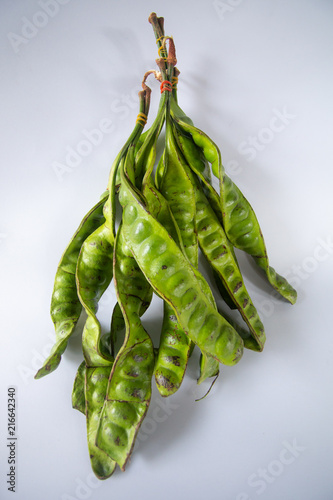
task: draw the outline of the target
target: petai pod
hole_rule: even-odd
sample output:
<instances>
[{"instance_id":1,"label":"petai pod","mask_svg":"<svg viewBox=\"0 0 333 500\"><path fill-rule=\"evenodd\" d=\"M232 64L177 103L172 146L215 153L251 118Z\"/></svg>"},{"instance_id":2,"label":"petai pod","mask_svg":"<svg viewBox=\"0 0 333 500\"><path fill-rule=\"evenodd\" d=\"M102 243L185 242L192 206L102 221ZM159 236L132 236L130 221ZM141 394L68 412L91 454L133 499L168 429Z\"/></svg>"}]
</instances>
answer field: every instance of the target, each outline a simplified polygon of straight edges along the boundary
<instances>
[{"instance_id":1,"label":"petai pod","mask_svg":"<svg viewBox=\"0 0 333 500\"><path fill-rule=\"evenodd\" d=\"M176 221L176 225L179 229L181 243L180 248L184 248L184 253L193 267L193 271L200 282L203 291L214 308L216 308L215 300L206 280L201 279L202 275L197 271L198 265L198 245L196 221L196 201L194 187L190 173L187 168L186 162L177 144L174 134L174 129L167 118L166 145L163 165L159 166L159 170L164 170L159 172L159 188L166 199ZM161 340L157 365L159 360L171 360L171 367L174 359L179 363L179 359L183 361L182 365L185 370L191 347L191 343L186 338L177 321L173 310L165 301L165 311L163 323ZM197 383L200 383L210 376L216 375L219 371L219 362L202 351L200 362L200 376ZM180 356L173 357L168 351L178 349ZM167 230L168 227L163 220L159 220ZM168 232L172 236L176 232ZM166 379L169 383L170 376ZM178 240L173 236L174 241Z\"/></svg>"},{"instance_id":2,"label":"petai pod","mask_svg":"<svg viewBox=\"0 0 333 500\"><path fill-rule=\"evenodd\" d=\"M123 194L119 199L123 207L123 229L126 240L138 264L155 291L174 308L178 320L185 332L198 346L219 361L225 364L234 365L240 360L243 350L243 342L237 333L229 324L211 305L203 292L192 267L175 242L169 236L166 230L149 212L139 196L138 197L128 178L122 169L121 176Z\"/></svg>"},{"instance_id":3,"label":"petai pod","mask_svg":"<svg viewBox=\"0 0 333 500\"><path fill-rule=\"evenodd\" d=\"M188 165L199 178L201 180L203 189L211 205L221 222L222 222L222 212L220 204L220 199L219 195L212 184L211 173L209 164L203 153L201 148L195 144L190 134L181 129L175 121L173 125L175 137L179 148L184 158ZM183 113L177 105L178 114ZM173 110L175 107L174 102L172 108Z\"/></svg>"},{"instance_id":4,"label":"petai pod","mask_svg":"<svg viewBox=\"0 0 333 500\"><path fill-rule=\"evenodd\" d=\"M82 245L86 239L96 228L100 226L104 219L103 214L103 207L108 197L108 192L102 195L100 200L88 213L82 221L65 251L60 261L55 278L54 286L51 303L51 317L55 327L56 337L56 341L49 355L42 366L35 375L36 379L40 378L55 370L61 361L61 357L66 348L69 339L73 332L81 313L82 307L78 297L75 276L77 262L80 250Z\"/></svg>"},{"instance_id":5,"label":"petai pod","mask_svg":"<svg viewBox=\"0 0 333 500\"><path fill-rule=\"evenodd\" d=\"M103 224L88 237L82 246L78 260L76 275L78 295L83 306L87 314L87 317L83 332L83 339L82 339L84 355L88 367L111 365L108 353L102 352L101 335L101 326L96 314L99 300L111 282L113 268L112 264L113 256L113 247L110 241L111 238L109 229L107 225Z\"/></svg>"},{"instance_id":6,"label":"petai pod","mask_svg":"<svg viewBox=\"0 0 333 500\"><path fill-rule=\"evenodd\" d=\"M103 407L105 398L111 369L112 369L111 363L109 366L87 367L85 375L85 391L86 409L87 431L87 437L90 459L92 468L96 476L100 479L105 479L111 476L115 469L117 463L107 454L96 446L96 440L100 417Z\"/></svg>"},{"instance_id":7,"label":"petai pod","mask_svg":"<svg viewBox=\"0 0 333 500\"><path fill-rule=\"evenodd\" d=\"M144 277L123 237L122 225L119 227L116 237L114 259L114 278L118 301L122 311L126 327L125 340L116 357L110 377L97 435L97 446L103 450L117 462L123 471L124 470L132 451L138 430L147 412L151 396L151 380L154 364L154 351L152 342L148 334L142 325L139 314L148 289L150 285Z\"/></svg>"},{"instance_id":8,"label":"petai pod","mask_svg":"<svg viewBox=\"0 0 333 500\"><path fill-rule=\"evenodd\" d=\"M198 236L200 247L208 262L220 278L231 299L235 304L256 342L256 350L262 351L266 339L262 322L247 290L240 270L231 245L226 236L213 210L207 200L203 192L199 189L195 177L189 173L192 179L196 200L196 217ZM253 341L249 345L253 348ZM245 347L250 347L248 346L245 340Z\"/></svg>"},{"instance_id":9,"label":"petai pod","mask_svg":"<svg viewBox=\"0 0 333 500\"><path fill-rule=\"evenodd\" d=\"M86 366L85 361L82 361L78 368L74 382L73 386L72 395L72 408L76 409L85 415L86 411L85 388L85 382Z\"/></svg>"},{"instance_id":10,"label":"petai pod","mask_svg":"<svg viewBox=\"0 0 333 500\"><path fill-rule=\"evenodd\" d=\"M280 276L269 264L265 242L256 216L252 207L239 189L226 174L222 165L221 156L220 151L216 145L205 133L174 115L175 123L186 133L190 133L196 145L201 148L206 159L211 163L213 174L219 179L220 187L220 199L223 222L224 229L229 240L235 247L244 251L253 257L258 266L262 268L265 273L270 284L285 298L293 304L296 300L297 294L295 290L284 277Z\"/></svg>"},{"instance_id":11,"label":"petai pod","mask_svg":"<svg viewBox=\"0 0 333 500\"><path fill-rule=\"evenodd\" d=\"M159 185L159 190L168 202L181 234L181 238L185 249L186 254L189 260L194 267L198 268L198 244L195 223L195 213L196 209L194 192L192 184L184 167L184 162L177 147L170 122L170 118L167 118L166 125L166 144L164 152L164 160L163 177Z\"/></svg>"},{"instance_id":12,"label":"petai pod","mask_svg":"<svg viewBox=\"0 0 333 500\"><path fill-rule=\"evenodd\" d=\"M179 388L183 380L192 346L192 343L179 324L172 306L163 300L163 319L160 337L159 347L157 351L154 370L155 382L160 393L164 398L175 393ZM190 249L186 252L182 239L180 230L171 209L170 205L164 197L152 183L151 176L156 156L156 142L152 148L150 158L142 186L143 193L150 213L162 224L168 233L174 240L182 250L184 255L191 253ZM165 149L160 162L159 168L165 170L163 159L165 153ZM161 181L163 175L161 170Z\"/></svg>"},{"instance_id":13,"label":"petai pod","mask_svg":"<svg viewBox=\"0 0 333 500\"><path fill-rule=\"evenodd\" d=\"M183 380L192 346L192 343L179 324L173 308L168 302L163 301L163 319L159 347L156 358L154 372L156 384L160 394L164 397L168 396L176 392L179 388ZM158 190L151 184L145 186L144 193L148 204L149 210L154 216L159 221L182 250L184 255L186 255L181 239L181 235L179 229L167 202Z\"/></svg>"},{"instance_id":14,"label":"petai pod","mask_svg":"<svg viewBox=\"0 0 333 500\"><path fill-rule=\"evenodd\" d=\"M79 298L87 314L87 318L84 327L82 339L82 344L86 367L85 374L85 391L87 440L91 466L96 476L101 479L109 477L114 471L116 464L106 453L96 447L96 438L99 419L106 394L106 388L113 361L110 351L111 346L107 349L108 342L102 340L100 323L96 315L98 307L98 301L110 283L113 275L112 270L113 247L110 243L110 232L107 225L103 224L87 238L81 249L78 261L76 276ZM105 337L109 337L108 333Z\"/></svg>"}]
</instances>

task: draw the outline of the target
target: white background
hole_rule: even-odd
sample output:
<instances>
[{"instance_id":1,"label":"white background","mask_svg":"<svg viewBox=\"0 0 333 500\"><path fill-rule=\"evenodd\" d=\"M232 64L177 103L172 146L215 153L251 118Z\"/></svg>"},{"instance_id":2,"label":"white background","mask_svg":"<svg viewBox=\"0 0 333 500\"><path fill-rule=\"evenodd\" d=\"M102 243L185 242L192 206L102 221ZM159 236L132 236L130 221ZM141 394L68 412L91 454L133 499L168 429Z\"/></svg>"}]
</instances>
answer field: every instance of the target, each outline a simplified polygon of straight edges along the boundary
<instances>
[{"instance_id":1,"label":"white background","mask_svg":"<svg viewBox=\"0 0 333 500\"><path fill-rule=\"evenodd\" d=\"M1 106L1 202L0 241L1 269L0 498L45 500L130 498L155 499L211 498L229 500L329 500L333 499L332 470L332 353L333 339L331 321L333 272L332 183L333 72L332 68L333 2L321 0L227 0L220 2L197 0L158 1L67 0L42 8L43 1L0 1ZM196 386L198 354L192 358L183 386L159 412L164 422L155 422L153 408L167 403L154 391L152 406L127 469L102 482L95 480L90 468L83 415L71 409L71 391L76 370L82 358L79 333L73 337L57 371L37 382L33 376L52 346L53 331L49 307L55 272L61 255L77 225L105 189L111 162L131 131L137 114L137 93L144 72L155 67L156 47L148 17L152 10L165 17L165 33L175 38L180 72L179 103L196 124L219 144L226 169L253 205L263 229L272 267L289 277L298 290L298 303L293 306L272 296L271 291L244 255L239 257L247 285L264 321L268 341L262 354L247 351L238 366L222 369L220 377L204 401L195 402L210 386ZM17 387L17 493L7 492L7 387ZM93 145L60 175L59 164L65 165L69 151L81 151L85 135L107 120L112 120L112 132L103 132L99 145ZM160 321L161 305L155 300L144 322L156 338ZM100 315L105 327L114 303L112 288L102 301ZM153 89L150 124L159 100L158 84L149 79ZM249 140L258 144L249 154ZM284 120L273 120L280 113Z\"/></svg>"}]
</instances>

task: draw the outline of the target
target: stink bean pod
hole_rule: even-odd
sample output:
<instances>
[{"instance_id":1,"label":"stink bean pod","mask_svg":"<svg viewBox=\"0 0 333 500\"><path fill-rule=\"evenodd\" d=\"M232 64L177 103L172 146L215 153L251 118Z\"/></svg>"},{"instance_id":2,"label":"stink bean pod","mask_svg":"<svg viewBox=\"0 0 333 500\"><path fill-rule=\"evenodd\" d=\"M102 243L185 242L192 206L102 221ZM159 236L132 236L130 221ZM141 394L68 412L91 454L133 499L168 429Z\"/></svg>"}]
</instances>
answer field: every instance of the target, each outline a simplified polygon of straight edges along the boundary
<instances>
[{"instance_id":1,"label":"stink bean pod","mask_svg":"<svg viewBox=\"0 0 333 500\"><path fill-rule=\"evenodd\" d=\"M263 325L245 286L235 253L235 247L247 252L263 270L272 286L292 304L296 299L296 291L269 266L265 244L258 221L251 206L239 189L224 172L218 147L205 133L195 127L190 119L178 105L177 93L178 71L173 37L164 37L164 21L153 13L148 17L157 39L159 73L153 70L146 72L142 84L144 90L139 92L140 110L132 132L113 162L110 170L107 195L87 214L63 256L57 272L52 299L51 314L56 330L56 343L36 378L43 376L57 367L83 307L87 315L82 337L83 361L78 368L72 392L72 407L86 415L87 440L92 469L99 479L105 479L113 473L117 464L124 470L131 456L137 434L150 405L153 377L162 396L173 394L181 385L194 346L201 350L199 384L209 377L218 377L220 364L235 365L241 359L244 347L261 352L265 341ZM165 302L159 347L155 347L140 319L152 301L153 292ZM99 301L113 278L117 299L112 313L110 331L104 334L97 314ZM144 82L152 72L161 83L161 96L157 115L150 129L142 134L149 108L150 90ZM225 301L219 310L208 282L199 270L199 255L203 255L211 269L204 267L209 279L213 276ZM158 139L165 123L166 127L165 144L153 179ZM226 305L239 311L243 320L240 325L224 310ZM219 193L213 186L212 173L219 181ZM121 207L115 201L118 193Z\"/></svg>"},{"instance_id":2,"label":"stink bean pod","mask_svg":"<svg viewBox=\"0 0 333 500\"><path fill-rule=\"evenodd\" d=\"M145 279L122 235L122 225L118 230L115 244L114 263L114 276L118 302L122 311L126 327L125 341L117 355L111 372L97 435L97 446L104 451L116 461L120 467L124 470L131 454L138 430L147 411L151 396L151 381L154 364L154 351L152 342L147 332L143 327L139 316L141 307L150 284Z\"/></svg>"},{"instance_id":3,"label":"stink bean pod","mask_svg":"<svg viewBox=\"0 0 333 500\"><path fill-rule=\"evenodd\" d=\"M231 245L226 236L213 210L209 204L204 194L199 188L194 176L189 172L189 175L192 179L196 200L196 217L199 245L208 262L219 276L225 289L241 314L257 344L256 350L262 351L266 339L263 324L247 290L240 270ZM251 341L250 345L252 348L253 344ZM245 347L247 347L246 340Z\"/></svg>"},{"instance_id":4,"label":"stink bean pod","mask_svg":"<svg viewBox=\"0 0 333 500\"><path fill-rule=\"evenodd\" d=\"M35 376L36 379L40 378L55 370L61 361L61 357L67 346L68 341L73 332L82 311L82 306L78 297L75 276L77 262L80 250L84 242L87 238L104 220L103 213L103 207L108 197L108 192L102 195L100 200L88 213L83 219L66 249L59 263L55 279L51 302L51 317L55 327L56 337L56 341L49 355Z\"/></svg>"},{"instance_id":5,"label":"stink bean pod","mask_svg":"<svg viewBox=\"0 0 333 500\"><path fill-rule=\"evenodd\" d=\"M192 348L192 343L179 324L173 308L164 300L163 307L163 319L160 337L159 347L156 353L156 358L154 370L155 379L158 390L163 397L169 396L178 390L182 382L186 370L187 364ZM147 162L145 175L142 183L142 191L150 213L164 226L171 238L173 238L186 256L190 253L190 249L186 252L182 239L182 235L170 206L162 194L157 190L152 181L152 173L156 156L156 150L157 134L150 146L150 150L147 155L148 160ZM159 167L161 171L161 181L163 176L165 151L164 150L159 163Z\"/></svg>"},{"instance_id":6,"label":"stink bean pod","mask_svg":"<svg viewBox=\"0 0 333 500\"><path fill-rule=\"evenodd\" d=\"M176 392L179 388L183 380L192 347L192 343L179 324L173 308L165 300L163 303L163 319L160 337L159 347L157 351L154 372L156 384L160 394L164 397L168 396ZM150 212L165 228L168 233L173 239L182 251L185 257L186 253L181 237L180 231L167 201L151 182L146 179L143 192Z\"/></svg>"},{"instance_id":7,"label":"stink bean pod","mask_svg":"<svg viewBox=\"0 0 333 500\"><path fill-rule=\"evenodd\" d=\"M81 302L87 314L87 318L84 326L82 342L84 355L87 366L91 367L100 366L110 366L110 358L107 352L102 352L101 335L101 326L96 314L99 300L111 282L113 273L113 248L110 242L111 237L109 227L104 223L87 238L81 249L77 264L76 277L78 293Z\"/></svg>"},{"instance_id":8,"label":"stink bean pod","mask_svg":"<svg viewBox=\"0 0 333 500\"><path fill-rule=\"evenodd\" d=\"M198 246L195 225L195 203L193 187L184 169L174 138L170 136L172 129L167 126L167 141L169 145L168 151L164 150L163 154L168 160L159 162L157 173L159 182L160 193L149 179L153 164L148 168L145 181L143 185L143 192L147 201L147 208L162 225L177 244L190 263L207 296L215 307L215 302L210 289L206 281L201 279L202 275L196 271L198 264ZM175 393L179 388L184 377L189 357L193 349L194 345L179 324L174 310L164 299L163 310L163 319L159 347L157 354L154 371L156 384L161 395L165 397ZM208 355L204 352L201 357L199 382L219 372L219 363L211 357L208 363ZM190 222L184 220L191 209ZM185 247L184 240L191 243ZM179 222L182 226L183 232L179 227Z\"/></svg>"},{"instance_id":9,"label":"stink bean pod","mask_svg":"<svg viewBox=\"0 0 333 500\"><path fill-rule=\"evenodd\" d=\"M166 143L164 153L164 170L163 177L159 185L159 190L168 202L181 234L181 238L188 258L192 265L197 269L198 263L198 243L195 224L195 212L196 210L194 192L192 184L183 165L183 160L176 145L175 139L173 133L170 118L167 118L166 125Z\"/></svg>"},{"instance_id":10,"label":"stink bean pod","mask_svg":"<svg viewBox=\"0 0 333 500\"><path fill-rule=\"evenodd\" d=\"M148 211L131 186L129 180L122 169L121 175L122 187L126 195L120 199L124 209L123 218L123 229L126 240L138 264L156 292L174 308L179 322L187 335L198 345L201 350L206 352L222 363L232 365L236 364L241 358L243 350L243 342L237 333L228 323L211 305L203 292L190 264L184 256L178 246L168 235L165 229Z\"/></svg>"},{"instance_id":11,"label":"stink bean pod","mask_svg":"<svg viewBox=\"0 0 333 500\"><path fill-rule=\"evenodd\" d=\"M86 366L85 361L82 361L78 368L75 378L73 386L72 395L72 408L76 409L85 415L86 411L85 388L85 380Z\"/></svg>"},{"instance_id":12,"label":"stink bean pod","mask_svg":"<svg viewBox=\"0 0 333 500\"><path fill-rule=\"evenodd\" d=\"M116 463L107 453L96 446L96 440L100 417L103 407L105 398L111 369L112 365L108 366L87 367L85 374L85 390L86 412L87 437L89 454L91 463L92 470L99 479L105 479L111 476L116 467Z\"/></svg>"},{"instance_id":13,"label":"stink bean pod","mask_svg":"<svg viewBox=\"0 0 333 500\"><path fill-rule=\"evenodd\" d=\"M196 145L201 148L206 159L211 163L213 174L219 179L220 187L220 198L224 229L230 242L236 247L244 251L253 257L258 266L263 269L270 284L285 298L293 304L296 300L297 296L296 290L290 285L286 279L278 274L269 264L266 247L264 240L257 218L251 205L238 188L226 174L222 165L220 150L216 145L205 133L174 115L174 118L178 126L186 133L190 133Z\"/></svg>"}]
</instances>

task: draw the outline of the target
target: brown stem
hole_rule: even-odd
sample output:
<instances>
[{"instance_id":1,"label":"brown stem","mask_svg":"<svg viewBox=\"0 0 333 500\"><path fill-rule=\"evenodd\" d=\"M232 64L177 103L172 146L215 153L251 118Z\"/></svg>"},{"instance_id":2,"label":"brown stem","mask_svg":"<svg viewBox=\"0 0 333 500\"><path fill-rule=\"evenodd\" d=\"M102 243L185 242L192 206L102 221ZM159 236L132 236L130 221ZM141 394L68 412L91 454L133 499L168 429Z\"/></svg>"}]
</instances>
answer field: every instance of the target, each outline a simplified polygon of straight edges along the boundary
<instances>
[{"instance_id":1,"label":"brown stem","mask_svg":"<svg viewBox=\"0 0 333 500\"><path fill-rule=\"evenodd\" d=\"M148 20L152 25L156 40L157 45L158 47L159 53L162 57L156 61L163 75L163 79L167 79L167 63L163 57L168 55L159 52L162 50L162 45L164 34L164 17L157 17L156 13L152 12L149 17Z\"/></svg>"},{"instance_id":2,"label":"brown stem","mask_svg":"<svg viewBox=\"0 0 333 500\"><path fill-rule=\"evenodd\" d=\"M158 18L155 12L152 12L149 17L148 20L152 25L156 39L157 40L164 36L164 18L162 17Z\"/></svg>"}]
</instances>

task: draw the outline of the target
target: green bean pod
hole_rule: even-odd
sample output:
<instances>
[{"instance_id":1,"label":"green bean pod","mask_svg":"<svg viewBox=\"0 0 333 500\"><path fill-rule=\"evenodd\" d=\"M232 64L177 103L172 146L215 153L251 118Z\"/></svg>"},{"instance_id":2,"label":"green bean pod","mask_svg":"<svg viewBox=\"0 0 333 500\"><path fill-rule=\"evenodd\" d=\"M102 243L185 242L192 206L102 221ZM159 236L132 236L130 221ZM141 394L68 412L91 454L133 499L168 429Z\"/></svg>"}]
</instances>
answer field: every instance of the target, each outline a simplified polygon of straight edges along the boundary
<instances>
[{"instance_id":1,"label":"green bean pod","mask_svg":"<svg viewBox=\"0 0 333 500\"><path fill-rule=\"evenodd\" d=\"M105 452L96 447L96 438L99 419L106 394L107 383L113 363L113 359L106 343L102 341L101 326L96 314L99 300L111 281L113 273L113 248L110 243L111 235L108 227L105 223L87 238L81 249L78 260L76 275L78 294L81 302L87 314L87 317L83 332L82 341L83 352L86 366L85 382L86 419L88 448L92 468L96 476L101 479L109 477L114 471L116 464Z\"/></svg>"},{"instance_id":2,"label":"green bean pod","mask_svg":"<svg viewBox=\"0 0 333 500\"><path fill-rule=\"evenodd\" d=\"M87 430L87 437L90 459L92 468L96 476L100 479L105 479L111 476L115 469L116 463L108 454L96 446L96 441L100 418L104 403L112 364L108 366L87 367L85 375L85 392L86 408Z\"/></svg>"},{"instance_id":3,"label":"green bean pod","mask_svg":"<svg viewBox=\"0 0 333 500\"><path fill-rule=\"evenodd\" d=\"M198 176L202 183L203 190L220 221L223 225L222 209L221 211L220 200L219 195L212 184L211 173L208 161L204 156L202 150L194 142L191 135L184 132L177 124L174 127L175 135L178 146L183 155L186 162L197 176Z\"/></svg>"},{"instance_id":4,"label":"green bean pod","mask_svg":"<svg viewBox=\"0 0 333 500\"><path fill-rule=\"evenodd\" d=\"M76 276L78 294L81 302L87 314L87 319L84 328L82 341L85 360L88 367L105 366L110 366L110 357L108 353L102 352L101 335L101 326L96 315L99 300L111 282L113 273L113 247L111 243L112 239L108 226L104 223L87 238L82 247L79 256L77 265Z\"/></svg>"},{"instance_id":5,"label":"green bean pod","mask_svg":"<svg viewBox=\"0 0 333 500\"><path fill-rule=\"evenodd\" d=\"M183 380L192 348L192 343L179 324L173 308L165 301L163 301L163 319L160 337L159 347L157 351L154 370L155 382L160 394L165 397L175 393L179 388ZM175 218L170 205L164 197L156 188L152 183L151 176L156 156L156 143L152 148L152 150L145 177L142 186L142 190L150 212L164 227L177 244L182 251L184 255L191 255L191 247L186 251L183 244L181 232ZM163 160L165 153L165 149L158 165L161 173L161 182L164 177L165 167Z\"/></svg>"},{"instance_id":6,"label":"green bean pod","mask_svg":"<svg viewBox=\"0 0 333 500\"><path fill-rule=\"evenodd\" d=\"M109 377L112 365L108 366L90 368L86 366L85 360L79 366L75 379L72 394L72 407L86 415L87 435L87 439L90 458L92 469L99 479L105 479L111 476L115 469L116 463L106 454L95 445L96 437L100 414L103 406Z\"/></svg>"},{"instance_id":7,"label":"green bean pod","mask_svg":"<svg viewBox=\"0 0 333 500\"><path fill-rule=\"evenodd\" d=\"M185 250L187 256L192 265L196 268L198 267L198 243L195 224L195 213L196 209L194 192L192 184L183 165L183 159L179 153L175 140L170 120L167 116L166 125L166 142L164 154L164 174L159 186L160 191L167 201L180 231L181 237Z\"/></svg>"},{"instance_id":8,"label":"green bean pod","mask_svg":"<svg viewBox=\"0 0 333 500\"><path fill-rule=\"evenodd\" d=\"M297 297L297 293L284 277L280 276L269 264L265 243L257 218L250 204L239 189L225 173L222 164L220 151L214 142L202 131L173 115L176 124L186 133L190 133L196 145L201 148L206 159L211 163L213 174L219 179L220 185L220 198L224 229L229 240L235 247L240 249L252 256L259 267L263 269L270 284L285 298L291 303L295 303Z\"/></svg>"},{"instance_id":9,"label":"green bean pod","mask_svg":"<svg viewBox=\"0 0 333 500\"><path fill-rule=\"evenodd\" d=\"M85 383L86 366L85 361L82 361L78 368L74 382L73 386L72 395L72 408L76 409L85 415L86 411L85 388L84 389Z\"/></svg>"},{"instance_id":10,"label":"green bean pod","mask_svg":"<svg viewBox=\"0 0 333 500\"><path fill-rule=\"evenodd\" d=\"M121 309L118 302L117 302L114 307L111 318L111 328L110 326L111 334L111 352L114 357L115 355L115 347L118 340L119 334L125 327L125 323Z\"/></svg>"},{"instance_id":11,"label":"green bean pod","mask_svg":"<svg viewBox=\"0 0 333 500\"><path fill-rule=\"evenodd\" d=\"M219 376L219 366L214 358L204 353L201 353L200 360L200 375L197 381L198 384L200 384L208 378L215 377Z\"/></svg>"},{"instance_id":12,"label":"green bean pod","mask_svg":"<svg viewBox=\"0 0 333 500\"><path fill-rule=\"evenodd\" d=\"M161 395L165 397L175 393L179 388L183 380L192 346L192 343L179 324L173 308L165 301L163 301L163 319L159 347L156 357L154 372L157 387ZM182 250L184 255L187 255L183 246L179 229L167 202L158 190L151 183L144 191L145 196L150 211L158 221L159 221Z\"/></svg>"},{"instance_id":13,"label":"green bean pod","mask_svg":"<svg viewBox=\"0 0 333 500\"><path fill-rule=\"evenodd\" d=\"M191 350L191 342L189 338L181 327L178 321L173 308L164 300L163 307L163 319L159 347L157 353L154 371L156 385L160 394L164 397L174 394L179 388L183 380L187 366Z\"/></svg>"},{"instance_id":14,"label":"green bean pod","mask_svg":"<svg viewBox=\"0 0 333 500\"><path fill-rule=\"evenodd\" d=\"M82 245L87 238L104 220L103 213L103 207L109 194L103 194L100 200L86 215L79 226L66 249L61 259L56 273L54 287L51 302L51 317L55 327L56 337L56 341L49 355L34 377L38 379L50 373L56 369L61 361L61 357L67 346L68 341L73 332L82 311L82 306L78 297L75 276L77 262L80 250Z\"/></svg>"},{"instance_id":15,"label":"green bean pod","mask_svg":"<svg viewBox=\"0 0 333 500\"><path fill-rule=\"evenodd\" d=\"M233 252L232 247L225 234L213 210L207 200L204 194L198 187L193 176L193 183L196 199L196 218L199 244L201 249L207 260L219 276L230 297L234 303L248 326L251 333L257 344L256 350L262 351L266 339L263 324L245 286L244 281ZM248 347L245 340L244 345ZM251 341L250 345L252 348L253 344Z\"/></svg>"},{"instance_id":16,"label":"green bean pod","mask_svg":"<svg viewBox=\"0 0 333 500\"><path fill-rule=\"evenodd\" d=\"M189 357L193 347L192 343L179 324L173 308L164 299L163 304L163 319L160 337L159 348L157 352L154 371L155 379L157 387L161 395L165 397L175 393L179 388L184 377ZM177 243L181 249L182 245L180 233L167 202L152 185L149 192L153 193L153 199L158 199L161 204L157 213L156 208L153 213L157 220L163 225L170 235ZM151 203L148 202L149 209L151 210ZM146 199L149 199L146 191ZM185 255L185 248L183 252Z\"/></svg>"},{"instance_id":17,"label":"green bean pod","mask_svg":"<svg viewBox=\"0 0 333 500\"><path fill-rule=\"evenodd\" d=\"M155 291L174 308L179 322L187 335L198 345L201 350L206 352L222 363L232 365L236 364L241 358L243 350L243 342L237 333L228 323L211 305L203 292L192 267L175 242L170 237L165 229L149 212L133 188L127 176L122 169L121 174L122 187L120 201L123 207L123 229L126 240L138 264Z\"/></svg>"},{"instance_id":18,"label":"green bean pod","mask_svg":"<svg viewBox=\"0 0 333 500\"><path fill-rule=\"evenodd\" d=\"M119 227L116 237L114 259L114 278L118 301L122 311L126 327L126 331L124 343L117 355L111 373L97 435L97 446L103 450L117 462L120 467L124 470L132 451L137 433L148 408L151 396L151 381L154 364L154 351L152 341L142 325L139 315L149 285L137 264L123 238L122 231L122 226Z\"/></svg>"},{"instance_id":19,"label":"green bean pod","mask_svg":"<svg viewBox=\"0 0 333 500\"><path fill-rule=\"evenodd\" d=\"M214 308L216 308L215 300L208 284L197 271L198 261L198 248L196 224L196 209L194 191L191 181L184 165L184 160L178 149L173 137L169 137L168 142L170 146L168 153L172 161L160 163L157 170L159 182L159 187L168 200L164 202L172 212L169 216L167 210L163 217L163 210L157 217L154 211L154 216L165 228L187 257L192 266L204 292L209 299ZM173 309L168 303L164 301L164 312L159 351L155 366L155 377L157 385L163 397L173 393L179 388L184 376L190 354L193 348L192 343L181 328ZM200 383L209 377L214 376L219 372L219 362L203 352L200 359L200 376L197 383ZM193 241L186 248L183 243L183 238L187 241ZM156 192L155 196L164 199L161 195ZM172 135L171 126L167 132ZM182 232L179 227L179 221L183 228ZM178 225L176 218L178 212Z\"/></svg>"},{"instance_id":20,"label":"green bean pod","mask_svg":"<svg viewBox=\"0 0 333 500\"><path fill-rule=\"evenodd\" d=\"M204 156L202 151L194 142L191 135L184 132L177 125L173 127L178 146L187 164L195 174L200 179L202 186L204 192L219 221L223 226L223 220L219 195L212 185L210 168L208 162ZM221 296L231 309L235 309L237 307L230 298L228 291L225 288L217 273L214 272L214 279ZM180 109L177 104L178 114Z\"/></svg>"},{"instance_id":21,"label":"green bean pod","mask_svg":"<svg viewBox=\"0 0 333 500\"><path fill-rule=\"evenodd\" d=\"M125 329L125 321L119 303L117 302L114 307L111 320L111 331L110 340L111 352L114 357L115 354L115 345L118 339L118 336L121 331ZM140 318L146 311L150 306L153 294L153 290L150 286L144 298L140 308L139 314Z\"/></svg>"}]
</instances>

